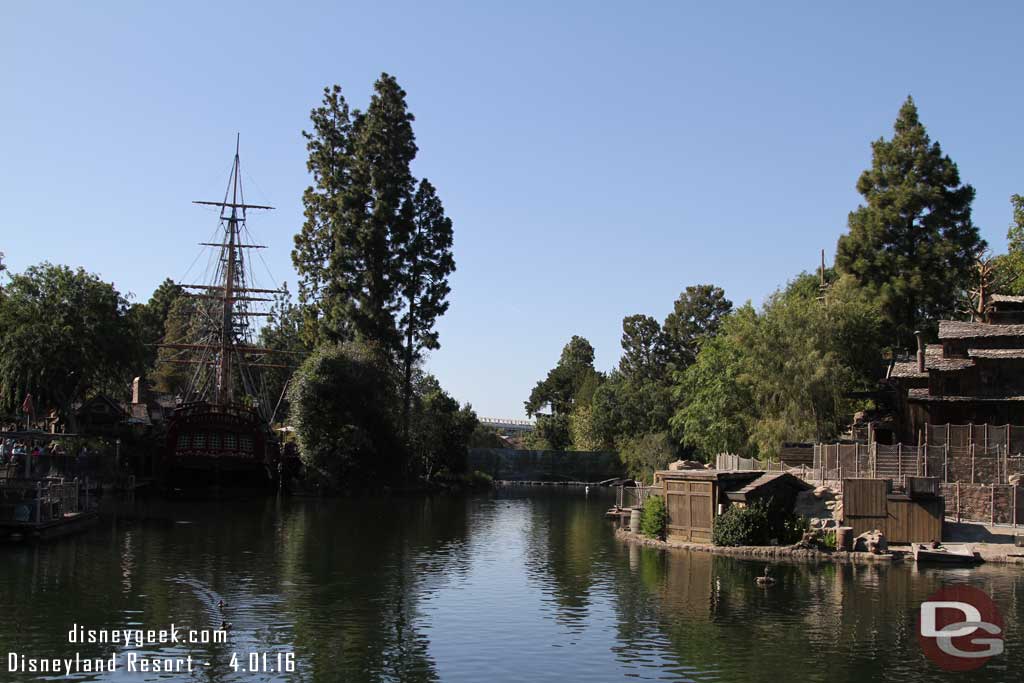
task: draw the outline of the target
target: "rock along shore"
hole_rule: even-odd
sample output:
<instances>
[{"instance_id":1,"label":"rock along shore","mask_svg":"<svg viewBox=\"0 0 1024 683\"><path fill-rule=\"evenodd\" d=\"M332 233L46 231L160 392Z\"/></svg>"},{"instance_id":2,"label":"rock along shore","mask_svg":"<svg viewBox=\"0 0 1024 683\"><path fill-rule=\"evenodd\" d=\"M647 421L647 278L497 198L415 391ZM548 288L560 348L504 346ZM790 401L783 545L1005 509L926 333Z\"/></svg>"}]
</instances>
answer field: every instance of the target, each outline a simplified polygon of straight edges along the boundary
<instances>
[{"instance_id":1,"label":"rock along shore","mask_svg":"<svg viewBox=\"0 0 1024 683\"><path fill-rule=\"evenodd\" d=\"M890 546L888 553L878 554L862 552L835 551L831 552L787 546L748 546L728 547L709 544L678 541L662 541L631 532L627 529L617 528L614 533L619 540L649 547L664 549L679 549L710 553L741 558L804 562L871 563L901 561L915 561L909 546ZM969 545L981 554L983 560L988 563L1024 564L1024 557L1015 556L1014 550L1021 550L1011 545L978 543Z\"/></svg>"}]
</instances>

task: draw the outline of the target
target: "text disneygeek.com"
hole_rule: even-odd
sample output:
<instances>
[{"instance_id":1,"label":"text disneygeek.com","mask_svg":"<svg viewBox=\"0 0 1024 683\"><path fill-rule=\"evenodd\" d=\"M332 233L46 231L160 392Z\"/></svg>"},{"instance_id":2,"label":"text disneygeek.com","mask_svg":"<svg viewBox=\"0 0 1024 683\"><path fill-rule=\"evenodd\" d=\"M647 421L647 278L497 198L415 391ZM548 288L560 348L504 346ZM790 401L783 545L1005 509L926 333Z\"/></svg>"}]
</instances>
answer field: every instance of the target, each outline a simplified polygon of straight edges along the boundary
<instances>
[{"instance_id":1,"label":"text disneygeek.com","mask_svg":"<svg viewBox=\"0 0 1024 683\"><path fill-rule=\"evenodd\" d=\"M67 634L67 642L71 645L112 645L111 653L101 656L84 656L78 652L57 657L7 651L4 663L6 673L47 674L58 676L69 676L85 673L190 673L213 665L198 655L160 652L159 647L180 647L228 643L228 631L221 629L192 629L172 624L166 629L93 629L74 624ZM218 655L218 660L228 659L222 664L233 672L262 673L293 672L295 668L295 659L293 651L260 651L230 652ZM158 648L157 651L141 652L142 648Z\"/></svg>"}]
</instances>

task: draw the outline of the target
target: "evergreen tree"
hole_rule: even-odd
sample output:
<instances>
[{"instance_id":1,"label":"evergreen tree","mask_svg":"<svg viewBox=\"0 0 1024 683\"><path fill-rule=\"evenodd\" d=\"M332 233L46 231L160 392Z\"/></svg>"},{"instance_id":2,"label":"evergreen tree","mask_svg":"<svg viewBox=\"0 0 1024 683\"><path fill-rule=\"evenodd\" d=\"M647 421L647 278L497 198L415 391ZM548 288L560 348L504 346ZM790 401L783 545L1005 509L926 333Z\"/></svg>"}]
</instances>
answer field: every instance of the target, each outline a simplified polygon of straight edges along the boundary
<instances>
[{"instance_id":1,"label":"evergreen tree","mask_svg":"<svg viewBox=\"0 0 1024 683\"><path fill-rule=\"evenodd\" d=\"M308 151L307 169L313 177L313 184L304 191L305 221L295 240L292 259L299 276L299 300L304 312L304 336L308 343L315 343L322 335L329 338L342 339L350 337L345 311L358 286L359 268L355 236L360 220L351 221L352 192L351 165L353 117L338 85L324 89L322 104L311 112L312 132L303 131Z\"/></svg>"},{"instance_id":2,"label":"evergreen tree","mask_svg":"<svg viewBox=\"0 0 1024 683\"><path fill-rule=\"evenodd\" d=\"M623 333L621 339L623 353L619 363L619 371L632 380L654 380L663 378L665 367L665 341L660 324L651 316L638 314L625 317L622 322Z\"/></svg>"},{"instance_id":3,"label":"evergreen tree","mask_svg":"<svg viewBox=\"0 0 1024 683\"><path fill-rule=\"evenodd\" d=\"M836 260L838 270L852 274L872 295L878 297L898 346L908 345L916 328L934 327L936 320L953 313L957 293L968 286L975 258L985 245L970 217L974 188L961 182L956 164L943 153L938 142L931 142L912 98L908 97L897 117L893 139L874 141L872 167L861 174L856 187L867 201L848 216L849 233L839 238Z\"/></svg>"},{"instance_id":4,"label":"evergreen tree","mask_svg":"<svg viewBox=\"0 0 1024 683\"><path fill-rule=\"evenodd\" d=\"M701 344L717 334L721 321L732 309L732 302L726 298L723 288L708 284L687 286L674 303L673 311L666 318L663 328L667 361L672 370L679 371L683 370L694 362Z\"/></svg>"},{"instance_id":5,"label":"evergreen tree","mask_svg":"<svg viewBox=\"0 0 1024 683\"><path fill-rule=\"evenodd\" d=\"M413 230L413 191L416 183L409 167L417 152L412 127L413 116L407 109L404 92L393 77L385 73L376 82L369 107L355 124L352 163L353 187L345 202L346 212L358 227L353 236L358 259L355 265L360 280L346 311L357 338L377 344L385 351L399 352L402 345L395 317L402 305L404 263L401 255Z\"/></svg>"},{"instance_id":6,"label":"evergreen tree","mask_svg":"<svg viewBox=\"0 0 1024 683\"><path fill-rule=\"evenodd\" d=\"M439 348L438 333L434 328L437 318L445 313L449 305L447 298L450 291L448 276L456 269L452 250L453 238L452 221L445 215L443 206L429 180L422 179L413 201L413 214L412 231L401 253L403 269L401 275L405 308L400 324L404 339L403 428L407 430L412 396L412 377L414 365L420 360L423 350Z\"/></svg>"}]
</instances>

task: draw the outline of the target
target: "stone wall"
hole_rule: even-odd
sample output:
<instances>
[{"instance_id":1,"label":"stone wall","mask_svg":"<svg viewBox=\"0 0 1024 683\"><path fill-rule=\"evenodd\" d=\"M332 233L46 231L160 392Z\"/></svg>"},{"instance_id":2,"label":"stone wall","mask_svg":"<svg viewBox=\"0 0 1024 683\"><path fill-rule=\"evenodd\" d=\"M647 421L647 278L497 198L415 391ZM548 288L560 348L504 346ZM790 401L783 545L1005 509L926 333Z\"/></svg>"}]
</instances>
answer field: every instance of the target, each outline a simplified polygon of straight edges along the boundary
<instances>
[{"instance_id":1,"label":"stone wall","mask_svg":"<svg viewBox=\"0 0 1024 683\"><path fill-rule=\"evenodd\" d=\"M946 513L947 518L957 518L958 510L960 519L977 522L1003 524L1024 523L1024 488L1004 485L993 486L984 484L940 484L940 490L945 499Z\"/></svg>"},{"instance_id":2,"label":"stone wall","mask_svg":"<svg viewBox=\"0 0 1024 683\"><path fill-rule=\"evenodd\" d=\"M468 458L468 470L484 472L497 480L514 481L567 481L596 482L624 476L624 468L617 454L612 452L552 451L538 451L490 448L470 448Z\"/></svg>"}]
</instances>

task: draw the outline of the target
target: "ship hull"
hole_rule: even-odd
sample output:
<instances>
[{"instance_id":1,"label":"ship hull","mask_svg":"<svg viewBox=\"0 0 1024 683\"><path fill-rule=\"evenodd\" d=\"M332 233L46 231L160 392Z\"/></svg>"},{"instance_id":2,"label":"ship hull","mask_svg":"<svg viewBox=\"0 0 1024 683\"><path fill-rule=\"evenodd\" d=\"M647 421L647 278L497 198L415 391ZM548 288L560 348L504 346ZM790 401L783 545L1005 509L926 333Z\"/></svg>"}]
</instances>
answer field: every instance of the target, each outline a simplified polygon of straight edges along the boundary
<instances>
[{"instance_id":1,"label":"ship hull","mask_svg":"<svg viewBox=\"0 0 1024 683\"><path fill-rule=\"evenodd\" d=\"M186 495L228 492L273 491L278 487L276 478L278 455L276 441L258 414L243 406L226 406L204 403L193 403L178 407L169 423L160 474L161 487L165 492Z\"/></svg>"}]
</instances>

